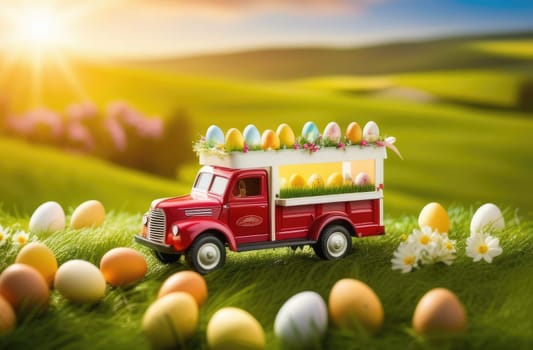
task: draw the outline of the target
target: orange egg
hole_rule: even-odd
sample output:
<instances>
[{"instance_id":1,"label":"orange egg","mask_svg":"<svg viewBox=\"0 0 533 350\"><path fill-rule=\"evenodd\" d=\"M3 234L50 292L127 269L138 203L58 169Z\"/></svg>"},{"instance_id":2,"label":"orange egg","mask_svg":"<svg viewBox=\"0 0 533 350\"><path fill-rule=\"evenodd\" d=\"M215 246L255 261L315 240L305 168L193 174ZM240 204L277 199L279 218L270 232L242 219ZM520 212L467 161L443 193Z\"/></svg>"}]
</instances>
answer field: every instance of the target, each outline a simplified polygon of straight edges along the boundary
<instances>
[{"instance_id":1,"label":"orange egg","mask_svg":"<svg viewBox=\"0 0 533 350\"><path fill-rule=\"evenodd\" d=\"M351 143L354 144L359 144L362 140L362 130L358 123L356 122L351 122L348 126L346 132L346 136Z\"/></svg>"},{"instance_id":2,"label":"orange egg","mask_svg":"<svg viewBox=\"0 0 533 350\"><path fill-rule=\"evenodd\" d=\"M126 286L137 282L144 278L147 271L147 263L143 255L133 249L124 247L110 249L102 258L100 262L100 270L107 283L114 286Z\"/></svg>"},{"instance_id":3,"label":"orange egg","mask_svg":"<svg viewBox=\"0 0 533 350\"><path fill-rule=\"evenodd\" d=\"M447 289L443 288L437 288L430 291L424 295L417 305L413 317L413 328L417 333L426 335L440 333L440 334L459 333L465 331L467 326L465 310L456 295Z\"/></svg>"},{"instance_id":4,"label":"orange egg","mask_svg":"<svg viewBox=\"0 0 533 350\"><path fill-rule=\"evenodd\" d=\"M261 146L263 150L276 150L280 148L280 140L278 136L273 130L268 129L263 132L261 140Z\"/></svg>"},{"instance_id":5,"label":"orange egg","mask_svg":"<svg viewBox=\"0 0 533 350\"><path fill-rule=\"evenodd\" d=\"M206 301L208 294L207 285L204 278L199 273L192 271L180 271L167 278L161 287L158 294L158 299L168 294L175 292L185 292L190 294L197 302L198 306L202 306Z\"/></svg>"},{"instance_id":6,"label":"orange egg","mask_svg":"<svg viewBox=\"0 0 533 350\"><path fill-rule=\"evenodd\" d=\"M16 317L13 309L11 305L0 295L0 336L4 334L8 334L15 328L16 324Z\"/></svg>"},{"instance_id":7,"label":"orange egg","mask_svg":"<svg viewBox=\"0 0 533 350\"><path fill-rule=\"evenodd\" d=\"M10 303L16 312L23 315L34 310L41 312L47 308L50 293L48 285L43 276L34 268L24 264L20 264L16 263L6 268L0 276L0 294L6 301Z\"/></svg>"}]
</instances>

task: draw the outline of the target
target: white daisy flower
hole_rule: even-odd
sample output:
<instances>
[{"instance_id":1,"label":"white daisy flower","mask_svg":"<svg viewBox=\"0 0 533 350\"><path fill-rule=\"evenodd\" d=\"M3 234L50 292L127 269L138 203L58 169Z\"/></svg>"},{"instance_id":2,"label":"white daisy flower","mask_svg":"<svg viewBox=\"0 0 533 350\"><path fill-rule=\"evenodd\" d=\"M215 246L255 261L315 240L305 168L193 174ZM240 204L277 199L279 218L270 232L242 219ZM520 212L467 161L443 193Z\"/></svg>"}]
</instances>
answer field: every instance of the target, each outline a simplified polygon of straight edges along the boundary
<instances>
[{"instance_id":1,"label":"white daisy flower","mask_svg":"<svg viewBox=\"0 0 533 350\"><path fill-rule=\"evenodd\" d=\"M26 231L19 230L13 235L12 240L14 245L19 247L23 246L28 242L29 238L29 233L25 232Z\"/></svg>"},{"instance_id":2,"label":"white daisy flower","mask_svg":"<svg viewBox=\"0 0 533 350\"><path fill-rule=\"evenodd\" d=\"M433 243L440 239L440 234L436 231L434 232L431 228L426 226L420 230L415 229L412 234L408 238L408 242L415 244L418 249L425 249L429 247Z\"/></svg>"},{"instance_id":3,"label":"white daisy flower","mask_svg":"<svg viewBox=\"0 0 533 350\"><path fill-rule=\"evenodd\" d=\"M394 256L391 261L393 266L392 267L393 270L401 270L402 273L406 273L412 271L412 269L418 267L418 252L417 248L414 244L406 243L401 243L395 253L394 251Z\"/></svg>"},{"instance_id":4,"label":"white daisy flower","mask_svg":"<svg viewBox=\"0 0 533 350\"><path fill-rule=\"evenodd\" d=\"M467 256L472 257L474 262L480 261L482 259L486 261L487 263L491 263L494 257L500 255L503 251L499 244L499 239L484 233L477 232L472 234L467 240L466 251Z\"/></svg>"},{"instance_id":5,"label":"white daisy flower","mask_svg":"<svg viewBox=\"0 0 533 350\"><path fill-rule=\"evenodd\" d=\"M447 265L451 265L456 257L455 255L456 251L456 241L448 238L447 234L442 234L441 239L439 243L439 250L437 254L437 260L446 264Z\"/></svg>"},{"instance_id":6,"label":"white daisy flower","mask_svg":"<svg viewBox=\"0 0 533 350\"><path fill-rule=\"evenodd\" d=\"M2 226L0 226L0 246L4 246L7 243L9 236L7 229L6 229Z\"/></svg>"}]
</instances>

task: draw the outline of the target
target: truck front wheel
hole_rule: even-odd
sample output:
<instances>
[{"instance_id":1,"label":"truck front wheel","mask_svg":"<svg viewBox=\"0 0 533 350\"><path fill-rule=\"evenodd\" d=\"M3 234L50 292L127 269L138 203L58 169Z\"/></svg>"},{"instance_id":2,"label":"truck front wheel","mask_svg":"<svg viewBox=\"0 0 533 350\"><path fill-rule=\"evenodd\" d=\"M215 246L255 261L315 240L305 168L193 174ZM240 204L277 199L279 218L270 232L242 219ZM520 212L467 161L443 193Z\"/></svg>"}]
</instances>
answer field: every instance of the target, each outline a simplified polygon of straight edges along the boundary
<instances>
[{"instance_id":1,"label":"truck front wheel","mask_svg":"<svg viewBox=\"0 0 533 350\"><path fill-rule=\"evenodd\" d=\"M329 260L339 259L348 255L352 249L352 242L351 237L348 231L343 225L333 224L326 227L321 234L317 243L315 243L314 249L316 254L321 258Z\"/></svg>"},{"instance_id":2,"label":"truck front wheel","mask_svg":"<svg viewBox=\"0 0 533 350\"><path fill-rule=\"evenodd\" d=\"M212 234L208 234L200 237L191 245L186 254L186 261L193 269L202 274L205 274L215 270L223 266L225 261L226 254L225 247L221 240Z\"/></svg>"}]
</instances>

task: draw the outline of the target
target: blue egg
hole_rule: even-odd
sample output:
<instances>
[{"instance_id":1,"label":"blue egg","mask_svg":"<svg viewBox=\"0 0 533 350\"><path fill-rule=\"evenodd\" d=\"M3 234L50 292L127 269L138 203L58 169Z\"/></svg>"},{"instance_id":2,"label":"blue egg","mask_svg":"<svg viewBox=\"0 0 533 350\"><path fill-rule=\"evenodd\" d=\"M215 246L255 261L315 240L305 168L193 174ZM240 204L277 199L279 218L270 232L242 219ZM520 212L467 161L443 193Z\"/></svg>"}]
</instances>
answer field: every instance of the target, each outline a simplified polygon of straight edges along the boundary
<instances>
[{"instance_id":1,"label":"blue egg","mask_svg":"<svg viewBox=\"0 0 533 350\"><path fill-rule=\"evenodd\" d=\"M254 125L250 124L245 127L245 128L243 132L243 135L245 143L251 148L256 148L261 146L261 136L258 130Z\"/></svg>"},{"instance_id":2,"label":"blue egg","mask_svg":"<svg viewBox=\"0 0 533 350\"><path fill-rule=\"evenodd\" d=\"M315 142L319 136L319 131L315 123L310 121L309 121L303 126L302 131L302 137L309 142Z\"/></svg>"},{"instance_id":3,"label":"blue egg","mask_svg":"<svg viewBox=\"0 0 533 350\"><path fill-rule=\"evenodd\" d=\"M208 147L215 147L219 145L223 145L225 139L223 131L217 126L216 125L212 125L207 129L206 136L206 142Z\"/></svg>"}]
</instances>

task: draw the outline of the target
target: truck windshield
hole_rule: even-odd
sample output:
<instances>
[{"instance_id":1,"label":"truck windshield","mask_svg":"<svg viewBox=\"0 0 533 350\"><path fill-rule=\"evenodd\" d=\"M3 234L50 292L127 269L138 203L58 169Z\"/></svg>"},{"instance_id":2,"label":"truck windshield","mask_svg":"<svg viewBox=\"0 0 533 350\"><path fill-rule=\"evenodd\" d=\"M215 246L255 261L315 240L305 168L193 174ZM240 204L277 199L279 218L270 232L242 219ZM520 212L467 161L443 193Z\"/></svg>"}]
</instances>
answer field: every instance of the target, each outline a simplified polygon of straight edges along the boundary
<instances>
[{"instance_id":1,"label":"truck windshield","mask_svg":"<svg viewBox=\"0 0 533 350\"><path fill-rule=\"evenodd\" d=\"M207 190L211 182L212 177L213 179L213 174L211 173L200 173L196 181L194 188L198 190L204 191L208 191Z\"/></svg>"},{"instance_id":2,"label":"truck windshield","mask_svg":"<svg viewBox=\"0 0 533 350\"><path fill-rule=\"evenodd\" d=\"M215 176L213 183L210 190L211 193L222 196L225 192L228 181L228 179L224 177L219 176Z\"/></svg>"}]
</instances>

